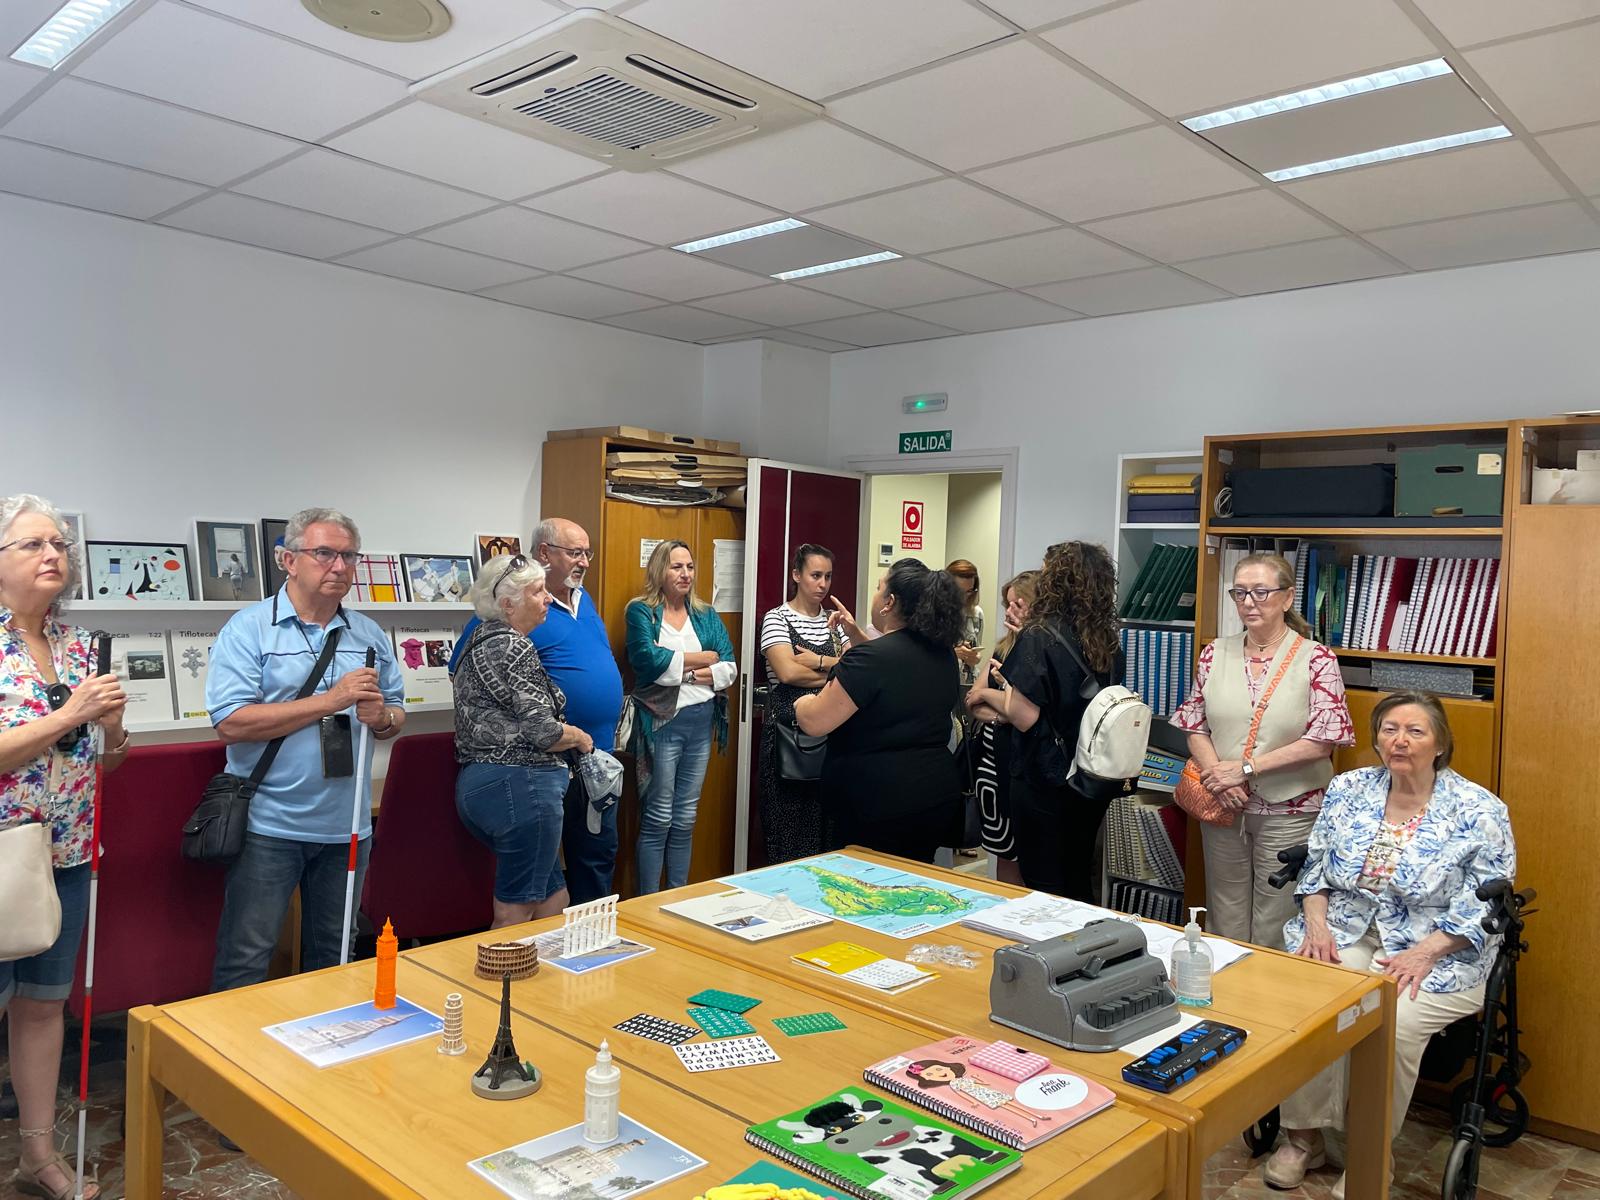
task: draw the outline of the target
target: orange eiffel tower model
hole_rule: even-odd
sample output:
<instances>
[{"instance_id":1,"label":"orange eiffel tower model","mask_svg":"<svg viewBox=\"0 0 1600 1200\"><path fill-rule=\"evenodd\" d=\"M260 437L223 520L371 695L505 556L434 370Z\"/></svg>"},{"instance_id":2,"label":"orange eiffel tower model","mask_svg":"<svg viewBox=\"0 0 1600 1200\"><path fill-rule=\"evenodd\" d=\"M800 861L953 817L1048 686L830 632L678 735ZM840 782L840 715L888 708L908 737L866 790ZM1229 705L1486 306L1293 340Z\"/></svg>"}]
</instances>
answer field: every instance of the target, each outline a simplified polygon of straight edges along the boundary
<instances>
[{"instance_id":1,"label":"orange eiffel tower model","mask_svg":"<svg viewBox=\"0 0 1600 1200\"><path fill-rule=\"evenodd\" d=\"M390 921L387 917L382 932L376 940L376 983L373 1003L375 1008L382 1010L394 1008L396 1004L396 973L398 942Z\"/></svg>"}]
</instances>

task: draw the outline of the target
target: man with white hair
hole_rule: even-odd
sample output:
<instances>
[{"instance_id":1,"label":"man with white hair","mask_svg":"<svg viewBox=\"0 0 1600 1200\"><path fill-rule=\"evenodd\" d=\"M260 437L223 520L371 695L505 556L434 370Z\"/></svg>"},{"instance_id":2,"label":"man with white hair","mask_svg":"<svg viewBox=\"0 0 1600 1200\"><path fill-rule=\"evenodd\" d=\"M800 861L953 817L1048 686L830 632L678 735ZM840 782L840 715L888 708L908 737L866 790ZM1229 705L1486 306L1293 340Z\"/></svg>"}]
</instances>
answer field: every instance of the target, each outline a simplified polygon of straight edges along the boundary
<instances>
[{"instance_id":1,"label":"man with white hair","mask_svg":"<svg viewBox=\"0 0 1600 1200\"><path fill-rule=\"evenodd\" d=\"M389 636L369 616L343 608L359 558L360 534L352 519L334 509L309 507L289 519L280 555L288 581L277 593L238 612L226 623L215 644L206 684L207 709L221 741L228 746L228 772L248 778L274 739L283 740L249 805L248 829L241 856L229 865L212 982L214 992L263 981L292 897L298 887L302 900L302 968L311 971L339 963L354 784L355 721L367 726L378 741L395 737L405 723L403 682ZM358 896L370 846L370 804L362 802L356 888ZM335 634L340 639L310 693L298 698ZM361 774L370 780L371 738ZM365 666L368 650L375 651L376 668Z\"/></svg>"}]
</instances>

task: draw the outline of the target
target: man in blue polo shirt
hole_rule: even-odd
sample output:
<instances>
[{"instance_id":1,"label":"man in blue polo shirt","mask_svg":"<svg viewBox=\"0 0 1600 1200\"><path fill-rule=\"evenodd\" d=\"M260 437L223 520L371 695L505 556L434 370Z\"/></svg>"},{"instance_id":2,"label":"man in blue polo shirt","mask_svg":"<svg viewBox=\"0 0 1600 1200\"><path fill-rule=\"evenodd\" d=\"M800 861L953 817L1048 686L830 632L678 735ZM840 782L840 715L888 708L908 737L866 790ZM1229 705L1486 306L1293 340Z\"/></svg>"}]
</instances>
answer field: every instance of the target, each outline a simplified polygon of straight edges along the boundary
<instances>
[{"instance_id":1,"label":"man in blue polo shirt","mask_svg":"<svg viewBox=\"0 0 1600 1200\"><path fill-rule=\"evenodd\" d=\"M355 783L353 760L357 721L371 729L361 777L370 780L372 741L396 737L405 722L403 683L389 636L371 619L341 605L353 582L361 536L352 520L334 509L301 510L288 522L281 554L288 581L276 594L241 610L228 620L215 642L206 682L206 705L220 739L228 746L228 771L247 778L273 738L285 738L251 803L244 852L228 867L212 982L214 992L263 981L295 888L302 896L302 967L311 970L339 964ZM295 699L335 629L341 638L315 689L303 699ZM358 897L370 846L370 802L359 803ZM368 649L376 651L376 669L365 667Z\"/></svg>"},{"instance_id":2,"label":"man in blue polo shirt","mask_svg":"<svg viewBox=\"0 0 1600 1200\"><path fill-rule=\"evenodd\" d=\"M552 599L545 621L529 634L549 675L566 695L566 721L589 734L597 750L612 751L615 728L623 701L622 679L605 628L594 602L581 588L593 555L589 534L572 520L549 517L533 530L530 549L546 570L546 588ZM572 905L611 895L618 844L615 804L599 815L591 810L581 782L574 778L566 794L563 845L566 881ZM478 622L474 617L457 640L451 670Z\"/></svg>"}]
</instances>

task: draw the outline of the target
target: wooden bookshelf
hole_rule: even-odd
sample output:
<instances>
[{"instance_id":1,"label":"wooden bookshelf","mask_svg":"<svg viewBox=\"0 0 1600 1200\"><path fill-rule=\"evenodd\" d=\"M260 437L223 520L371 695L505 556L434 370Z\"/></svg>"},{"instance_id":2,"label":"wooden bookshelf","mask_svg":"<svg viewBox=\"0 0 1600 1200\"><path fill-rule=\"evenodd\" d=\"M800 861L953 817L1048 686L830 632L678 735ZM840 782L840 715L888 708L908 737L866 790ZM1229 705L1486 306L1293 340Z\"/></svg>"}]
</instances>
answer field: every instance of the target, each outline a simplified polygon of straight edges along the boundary
<instances>
[{"instance_id":1,"label":"wooden bookshelf","mask_svg":"<svg viewBox=\"0 0 1600 1200\"><path fill-rule=\"evenodd\" d=\"M1340 658L1411 662L1451 665L1464 665L1494 668L1498 659L1487 657L1475 657L1420 654L1385 650L1381 651L1334 647L1333 652Z\"/></svg>"}]
</instances>

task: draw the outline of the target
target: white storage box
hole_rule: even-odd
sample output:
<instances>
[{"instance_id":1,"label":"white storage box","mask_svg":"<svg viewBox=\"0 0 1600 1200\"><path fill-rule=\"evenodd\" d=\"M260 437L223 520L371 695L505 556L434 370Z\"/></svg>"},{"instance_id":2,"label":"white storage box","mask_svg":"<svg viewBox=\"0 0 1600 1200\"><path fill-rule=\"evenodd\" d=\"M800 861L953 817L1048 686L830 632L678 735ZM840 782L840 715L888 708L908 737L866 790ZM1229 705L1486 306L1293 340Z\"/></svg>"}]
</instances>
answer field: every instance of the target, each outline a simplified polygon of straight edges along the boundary
<instances>
[{"instance_id":1,"label":"white storage box","mask_svg":"<svg viewBox=\"0 0 1600 1200\"><path fill-rule=\"evenodd\" d=\"M1535 468L1532 476L1531 498L1533 504L1600 504L1600 470L1545 469Z\"/></svg>"}]
</instances>

